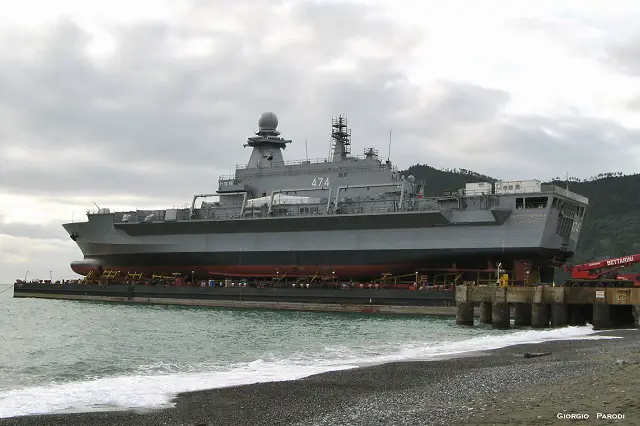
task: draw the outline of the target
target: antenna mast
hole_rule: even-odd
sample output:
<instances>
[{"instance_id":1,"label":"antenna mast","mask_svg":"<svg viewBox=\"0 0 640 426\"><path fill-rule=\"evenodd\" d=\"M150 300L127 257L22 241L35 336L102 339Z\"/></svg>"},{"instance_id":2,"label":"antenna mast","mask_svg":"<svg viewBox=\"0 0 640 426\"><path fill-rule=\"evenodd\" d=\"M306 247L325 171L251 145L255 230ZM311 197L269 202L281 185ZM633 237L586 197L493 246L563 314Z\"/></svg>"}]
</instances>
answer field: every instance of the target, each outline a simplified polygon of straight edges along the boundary
<instances>
[{"instance_id":1,"label":"antenna mast","mask_svg":"<svg viewBox=\"0 0 640 426\"><path fill-rule=\"evenodd\" d=\"M341 114L339 117L332 119L332 131L331 136L333 148L333 154L332 161L343 161L351 152L351 131L347 126L347 118Z\"/></svg>"},{"instance_id":2,"label":"antenna mast","mask_svg":"<svg viewBox=\"0 0 640 426\"><path fill-rule=\"evenodd\" d=\"M388 156L387 161L390 161L391 144L392 140L392 128L390 128L389 133L388 153Z\"/></svg>"},{"instance_id":3,"label":"antenna mast","mask_svg":"<svg viewBox=\"0 0 640 426\"><path fill-rule=\"evenodd\" d=\"M308 142L306 136L305 138L305 150L306 160L308 160L309 159L308 154Z\"/></svg>"}]
</instances>

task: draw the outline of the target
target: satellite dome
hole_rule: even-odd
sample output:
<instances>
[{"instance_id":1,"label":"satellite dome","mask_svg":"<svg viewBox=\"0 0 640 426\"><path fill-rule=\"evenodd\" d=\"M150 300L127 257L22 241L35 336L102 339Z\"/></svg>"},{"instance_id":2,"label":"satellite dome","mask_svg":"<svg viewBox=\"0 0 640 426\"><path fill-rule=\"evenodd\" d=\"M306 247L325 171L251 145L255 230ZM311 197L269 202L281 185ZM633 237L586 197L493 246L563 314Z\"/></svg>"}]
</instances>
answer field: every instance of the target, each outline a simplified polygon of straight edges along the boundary
<instances>
[{"instance_id":1,"label":"satellite dome","mask_svg":"<svg viewBox=\"0 0 640 426\"><path fill-rule=\"evenodd\" d=\"M265 112L260 115L258 125L260 130L275 130L278 125L278 119L275 113L271 112Z\"/></svg>"}]
</instances>

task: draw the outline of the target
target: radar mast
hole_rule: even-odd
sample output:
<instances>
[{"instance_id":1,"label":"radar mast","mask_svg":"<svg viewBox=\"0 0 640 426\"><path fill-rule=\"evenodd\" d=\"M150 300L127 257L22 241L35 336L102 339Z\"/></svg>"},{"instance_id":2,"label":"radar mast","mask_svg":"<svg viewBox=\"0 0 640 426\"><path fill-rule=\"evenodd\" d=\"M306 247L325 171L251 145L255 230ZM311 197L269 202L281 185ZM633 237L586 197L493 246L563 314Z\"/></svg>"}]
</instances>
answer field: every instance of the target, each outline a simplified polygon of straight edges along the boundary
<instances>
[{"instance_id":1,"label":"radar mast","mask_svg":"<svg viewBox=\"0 0 640 426\"><path fill-rule=\"evenodd\" d=\"M345 160L351 152L351 131L347 126L347 118L342 114L338 117L332 119L332 131L331 135L333 152L332 161L335 162L339 162Z\"/></svg>"},{"instance_id":2,"label":"radar mast","mask_svg":"<svg viewBox=\"0 0 640 426\"><path fill-rule=\"evenodd\" d=\"M278 117L272 112L265 112L260 115L258 122L259 131L255 133L257 135L249 138L244 146L254 147L247 166L249 168L255 168L279 166L284 164L284 160L282 155L282 151L290 141L280 137L280 133L277 129L278 123Z\"/></svg>"}]
</instances>

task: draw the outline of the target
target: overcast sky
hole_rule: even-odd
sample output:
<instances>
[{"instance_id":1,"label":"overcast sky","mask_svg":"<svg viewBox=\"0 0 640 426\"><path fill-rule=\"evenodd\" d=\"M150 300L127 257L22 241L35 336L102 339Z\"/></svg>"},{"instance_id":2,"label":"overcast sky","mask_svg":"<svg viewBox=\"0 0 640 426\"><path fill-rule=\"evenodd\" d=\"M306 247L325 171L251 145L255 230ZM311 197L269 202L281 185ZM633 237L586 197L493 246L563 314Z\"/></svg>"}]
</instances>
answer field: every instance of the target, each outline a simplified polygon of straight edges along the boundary
<instances>
[{"instance_id":1,"label":"overcast sky","mask_svg":"<svg viewBox=\"0 0 640 426\"><path fill-rule=\"evenodd\" d=\"M386 155L389 129L393 127L392 160L402 169L419 162L438 167L462 167L504 179L547 179L567 173L581 178L609 171L640 172L640 1L484 1L369 0L355 1L200 0L18 1L1 0L4 12L0 18L0 282L12 282L29 270L29 277L74 277L68 263L83 256L59 224L86 218L84 211L97 205L114 208L170 206L189 202L192 194L216 190L218 174L229 174L251 154L242 144L256 129L257 118L262 111L276 111L283 136L294 140L284 153L286 159L304 158L306 137L310 157L324 157L328 154L331 117L346 112L352 129L354 154L374 145Z\"/></svg>"}]
</instances>

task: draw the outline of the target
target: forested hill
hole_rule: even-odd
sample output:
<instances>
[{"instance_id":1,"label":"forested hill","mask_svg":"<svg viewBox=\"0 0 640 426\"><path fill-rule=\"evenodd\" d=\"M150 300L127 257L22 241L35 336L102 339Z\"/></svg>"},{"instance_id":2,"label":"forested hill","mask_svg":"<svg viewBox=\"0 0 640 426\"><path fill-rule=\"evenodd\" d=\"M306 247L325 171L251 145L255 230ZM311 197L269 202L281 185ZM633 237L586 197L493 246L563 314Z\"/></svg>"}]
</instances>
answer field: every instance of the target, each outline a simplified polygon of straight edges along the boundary
<instances>
[{"instance_id":1,"label":"forested hill","mask_svg":"<svg viewBox=\"0 0 640 426\"><path fill-rule=\"evenodd\" d=\"M579 243L578 250L572 262L583 263L598 258L605 258L628 254L640 253L640 174L622 176L614 174L609 174L604 177L598 177L585 181L569 180L569 190L585 196L589 199L589 204ZM554 181L557 186L566 187L566 182Z\"/></svg>"},{"instance_id":2,"label":"forested hill","mask_svg":"<svg viewBox=\"0 0 640 426\"><path fill-rule=\"evenodd\" d=\"M466 183L475 182L494 182L498 179L465 169L448 169L440 170L427 165L423 165L417 164L409 168L401 173L406 176L412 175L418 180L422 180L426 182L425 196L434 196L441 195L443 191L454 190L464 188Z\"/></svg>"},{"instance_id":3,"label":"forested hill","mask_svg":"<svg viewBox=\"0 0 640 426\"><path fill-rule=\"evenodd\" d=\"M640 174L624 175L617 173L606 173L584 180L568 178L569 190L589 198L589 204L577 251L570 263L583 263L593 260L628 254L640 253ZM447 190L464 188L466 182L493 182L498 179L465 169L439 170L427 165L414 165L401 174L412 175L419 180L425 180L427 184L425 195L438 195ZM565 188L567 184L566 179L555 178L552 182L558 186Z\"/></svg>"}]
</instances>

